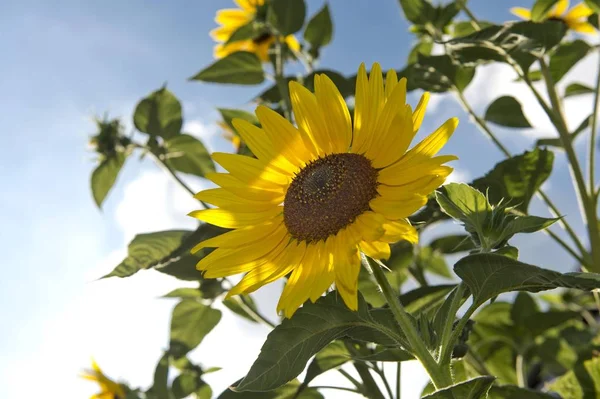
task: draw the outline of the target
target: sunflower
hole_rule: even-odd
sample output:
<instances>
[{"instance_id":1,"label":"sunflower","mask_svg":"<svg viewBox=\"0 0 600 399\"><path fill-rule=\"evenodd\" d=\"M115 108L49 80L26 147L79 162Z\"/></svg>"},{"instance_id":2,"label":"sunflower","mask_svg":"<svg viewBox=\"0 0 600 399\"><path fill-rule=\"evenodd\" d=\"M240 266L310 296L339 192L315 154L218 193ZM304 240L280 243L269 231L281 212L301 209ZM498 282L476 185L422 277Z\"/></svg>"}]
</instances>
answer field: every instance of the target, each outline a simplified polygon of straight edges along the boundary
<instances>
[{"instance_id":1,"label":"sunflower","mask_svg":"<svg viewBox=\"0 0 600 399\"><path fill-rule=\"evenodd\" d=\"M560 20L567 24L570 29L579 33L592 34L596 32L594 26L587 22L587 18L593 14L593 10L584 3L579 3L567 12L569 5L569 0L559 0L555 6L545 15L545 19L550 19ZM514 7L510 11L515 15L526 20L531 20L531 10L520 7Z\"/></svg>"},{"instance_id":2,"label":"sunflower","mask_svg":"<svg viewBox=\"0 0 600 399\"><path fill-rule=\"evenodd\" d=\"M256 19L257 13L261 11L264 7L265 0L235 0L240 9L226 9L218 11L215 20L221 26L211 31L211 35L215 41L219 42L214 49L214 56L218 59L238 51L247 51L255 53L262 61L269 61L268 50L275 41L275 37L267 32L253 39L236 41L229 44L225 44L236 30ZM284 40L288 47L294 51L298 51L300 46L297 40L292 34L284 38Z\"/></svg>"},{"instance_id":3,"label":"sunflower","mask_svg":"<svg viewBox=\"0 0 600 399\"><path fill-rule=\"evenodd\" d=\"M96 382L100 387L100 392L90 397L90 399L124 399L126 395L123 387L118 383L113 381L104 374L96 362L92 359L92 369L85 372L81 376L85 379Z\"/></svg>"},{"instance_id":4,"label":"sunflower","mask_svg":"<svg viewBox=\"0 0 600 399\"><path fill-rule=\"evenodd\" d=\"M240 119L233 119L234 127L257 158L216 152L212 157L230 173L214 173L206 176L221 188L204 190L195 197L220 208L195 211L189 215L209 223L234 230L199 243L192 252L206 247L217 248L198 263L197 268L211 278L247 273L227 295L248 293L289 274L277 307L288 319L308 299L314 302L334 283L345 303L352 310L357 310L357 283L362 253L374 259L389 259L390 243L405 240L416 244L419 235L406 218L426 203L428 194L441 185L453 170L444 163L455 160L455 156L436 156L457 127L458 119L451 118L429 136L409 150L409 146L422 123L430 94L425 93L414 111L406 102L406 78L399 80L393 70L388 71L384 85L381 67L375 63L368 78L364 64L359 67L356 86L354 125L344 99L332 81L324 74L316 74L314 82L315 94L295 82L290 82L290 94L297 127L269 108L261 105L255 110L262 129Z\"/></svg>"}]
</instances>

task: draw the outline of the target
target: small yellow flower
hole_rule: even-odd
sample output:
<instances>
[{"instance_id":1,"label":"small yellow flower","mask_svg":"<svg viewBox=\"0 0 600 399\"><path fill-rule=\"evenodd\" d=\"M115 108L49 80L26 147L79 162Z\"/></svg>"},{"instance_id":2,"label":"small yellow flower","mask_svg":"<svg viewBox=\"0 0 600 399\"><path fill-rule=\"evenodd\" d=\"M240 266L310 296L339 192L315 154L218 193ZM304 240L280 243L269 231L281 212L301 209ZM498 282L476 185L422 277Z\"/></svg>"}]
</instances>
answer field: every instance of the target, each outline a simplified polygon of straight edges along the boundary
<instances>
[{"instance_id":1,"label":"small yellow flower","mask_svg":"<svg viewBox=\"0 0 600 399\"><path fill-rule=\"evenodd\" d=\"M226 9L218 11L215 20L221 26L211 31L211 35L215 41L219 42L214 49L214 54L215 58L219 59L238 51L247 51L255 53L261 60L265 62L269 61L268 50L275 41L275 37L268 34L263 35L254 39L237 41L226 45L225 44L236 30L254 20L259 7L263 6L265 0L235 0L240 9ZM289 35L284 39L289 48L294 51L298 51L300 46L297 40L293 35Z\"/></svg>"},{"instance_id":2,"label":"small yellow flower","mask_svg":"<svg viewBox=\"0 0 600 399\"><path fill-rule=\"evenodd\" d=\"M563 21L570 29L580 33L591 34L596 34L595 28L591 24L587 22L587 17L593 14L593 10L584 3L579 3L567 12L569 5L569 0L559 0L555 6L549 11L545 17L545 19L555 19ZM511 13L525 20L531 20L531 10L519 7L511 8Z\"/></svg>"},{"instance_id":3,"label":"small yellow flower","mask_svg":"<svg viewBox=\"0 0 600 399\"><path fill-rule=\"evenodd\" d=\"M90 399L124 399L126 395L124 389L119 383L115 382L106 376L99 367L97 363L92 358L92 369L84 372L81 377L88 380L96 382L100 387L100 392L94 395L92 395Z\"/></svg>"},{"instance_id":4,"label":"small yellow flower","mask_svg":"<svg viewBox=\"0 0 600 399\"><path fill-rule=\"evenodd\" d=\"M348 307L357 310L357 286L362 253L374 259L389 259L391 243L403 240L416 243L419 235L406 218L427 203L427 195L442 184L453 169L444 164L457 158L451 155L436 155L452 135L459 121L455 118L449 119L432 134L409 150L410 145L421 125L430 93L425 93L414 111L406 102L406 78L398 79L395 71L389 70L384 85L381 67L375 63L368 78L364 64L359 68L356 87L354 121L353 125L346 102L333 82L324 74L316 74L314 84L315 94L296 82L290 82L290 94L297 127L269 107L259 106L256 113L262 128L240 119L233 119L233 125L256 158L234 154L214 153L212 157L230 173L207 174L207 178L221 187L200 192L195 197L220 208L190 212L192 216L211 224L235 230L199 243L192 252L208 247L217 248L197 264L208 279L247 273L227 295L248 293L289 274L289 278L278 303L278 310L290 317L308 299L314 302L335 283L337 290Z\"/></svg>"}]
</instances>

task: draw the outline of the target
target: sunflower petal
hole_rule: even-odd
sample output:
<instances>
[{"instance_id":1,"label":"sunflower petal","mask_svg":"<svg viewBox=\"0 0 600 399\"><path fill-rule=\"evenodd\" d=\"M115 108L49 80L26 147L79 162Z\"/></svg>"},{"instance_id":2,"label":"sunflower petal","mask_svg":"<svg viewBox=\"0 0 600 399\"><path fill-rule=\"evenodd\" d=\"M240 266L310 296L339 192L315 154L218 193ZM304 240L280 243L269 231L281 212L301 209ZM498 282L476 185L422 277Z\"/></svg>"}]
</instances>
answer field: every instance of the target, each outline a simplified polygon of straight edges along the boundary
<instances>
[{"instance_id":1,"label":"sunflower petal","mask_svg":"<svg viewBox=\"0 0 600 399\"><path fill-rule=\"evenodd\" d=\"M385 242L379 241L362 241L360 244L360 249L363 253L371 258L376 259L382 259L386 260L389 259L391 252L389 244Z\"/></svg>"},{"instance_id":2,"label":"sunflower petal","mask_svg":"<svg viewBox=\"0 0 600 399\"><path fill-rule=\"evenodd\" d=\"M420 142L401 158L401 161L407 161L417 157L432 157L438 153L441 148L445 145L454 132L458 124L458 118L450 118L433 133Z\"/></svg>"},{"instance_id":3,"label":"sunflower petal","mask_svg":"<svg viewBox=\"0 0 600 399\"><path fill-rule=\"evenodd\" d=\"M564 17L565 20L576 20L586 18L594 14L594 11L588 6L583 2L576 5L568 11L568 12Z\"/></svg>"},{"instance_id":4,"label":"sunflower petal","mask_svg":"<svg viewBox=\"0 0 600 399\"><path fill-rule=\"evenodd\" d=\"M569 0L559 0L553 8L549 13L547 17L549 18L556 17L561 17L565 12L568 9L570 2Z\"/></svg>"},{"instance_id":5,"label":"sunflower petal","mask_svg":"<svg viewBox=\"0 0 600 399\"><path fill-rule=\"evenodd\" d=\"M297 124L300 130L304 133L304 137L314 146L318 155L330 154L332 151L329 133L321 110L314 94L296 81L291 81L289 85L291 102Z\"/></svg>"},{"instance_id":6,"label":"sunflower petal","mask_svg":"<svg viewBox=\"0 0 600 399\"><path fill-rule=\"evenodd\" d=\"M244 227L255 224L263 223L283 213L283 206L278 206L265 211L250 213L235 212L221 209L209 209L193 211L187 215L203 221L220 227L229 228L237 228Z\"/></svg>"},{"instance_id":7,"label":"sunflower petal","mask_svg":"<svg viewBox=\"0 0 600 399\"><path fill-rule=\"evenodd\" d=\"M520 7L514 7L510 9L511 13L525 20L530 20L531 18L531 11L528 9Z\"/></svg>"},{"instance_id":8,"label":"sunflower petal","mask_svg":"<svg viewBox=\"0 0 600 399\"><path fill-rule=\"evenodd\" d=\"M421 126L423 121L428 103L430 98L430 93L425 91L421 97L419 102L413 114L413 125L414 133L416 134Z\"/></svg>"},{"instance_id":9,"label":"sunflower petal","mask_svg":"<svg viewBox=\"0 0 600 399\"><path fill-rule=\"evenodd\" d=\"M204 248L215 248L219 247L224 248L233 248L248 244L257 242L261 240L265 237L271 234L280 226L283 221L283 216L281 215L263 224L253 225L233 230L219 235L206 240L202 241L192 248L191 253L195 253Z\"/></svg>"},{"instance_id":10,"label":"sunflower petal","mask_svg":"<svg viewBox=\"0 0 600 399\"><path fill-rule=\"evenodd\" d=\"M415 193L400 201L396 200L389 200L379 197L373 199L370 203L370 207L376 212L381 214L391 220L403 219L413 214L427 203L427 197Z\"/></svg>"},{"instance_id":11,"label":"sunflower petal","mask_svg":"<svg viewBox=\"0 0 600 399\"><path fill-rule=\"evenodd\" d=\"M236 195L222 188L204 190L195 195L194 198L204 202L209 203L223 209L239 212L254 212L265 211L280 204L280 201L253 201Z\"/></svg>"},{"instance_id":12,"label":"sunflower petal","mask_svg":"<svg viewBox=\"0 0 600 399\"><path fill-rule=\"evenodd\" d=\"M346 152L350 146L352 135L352 128L350 114L345 101L338 89L330 78L326 74L315 75L315 93L319 106L323 111L328 128L332 146L333 152Z\"/></svg>"},{"instance_id":13,"label":"sunflower petal","mask_svg":"<svg viewBox=\"0 0 600 399\"><path fill-rule=\"evenodd\" d=\"M242 155L216 152L212 154L212 158L235 177L244 182L250 184L254 183L269 186L288 186L291 181L291 176L285 175L271 167L264 162L257 159Z\"/></svg>"},{"instance_id":14,"label":"sunflower petal","mask_svg":"<svg viewBox=\"0 0 600 399\"><path fill-rule=\"evenodd\" d=\"M413 244L418 243L419 236L416 230L407 220L403 219L392 221L386 221L383 226L385 232L383 236L381 237L381 241L393 243L401 240L405 240Z\"/></svg>"},{"instance_id":15,"label":"sunflower petal","mask_svg":"<svg viewBox=\"0 0 600 399\"><path fill-rule=\"evenodd\" d=\"M574 31L585 34L595 34L596 30L594 26L587 22L572 22L568 20L567 21L567 26Z\"/></svg>"}]
</instances>

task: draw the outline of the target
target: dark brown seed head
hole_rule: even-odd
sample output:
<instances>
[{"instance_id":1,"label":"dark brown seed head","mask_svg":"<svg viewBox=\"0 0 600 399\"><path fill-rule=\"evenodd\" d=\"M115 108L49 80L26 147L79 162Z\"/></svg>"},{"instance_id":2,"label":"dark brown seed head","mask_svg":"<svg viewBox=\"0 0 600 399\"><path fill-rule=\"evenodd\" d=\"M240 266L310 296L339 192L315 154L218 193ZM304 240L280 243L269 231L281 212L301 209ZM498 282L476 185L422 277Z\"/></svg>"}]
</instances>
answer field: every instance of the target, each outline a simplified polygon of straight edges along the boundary
<instances>
[{"instance_id":1,"label":"dark brown seed head","mask_svg":"<svg viewBox=\"0 0 600 399\"><path fill-rule=\"evenodd\" d=\"M294 178L286 194L284 201L284 222L291 236L297 240L310 242L324 240L350 224L361 214L369 209L369 202L377 196L377 170L371 165L371 161L362 155L346 153L328 155L318 159L306 165Z\"/></svg>"}]
</instances>

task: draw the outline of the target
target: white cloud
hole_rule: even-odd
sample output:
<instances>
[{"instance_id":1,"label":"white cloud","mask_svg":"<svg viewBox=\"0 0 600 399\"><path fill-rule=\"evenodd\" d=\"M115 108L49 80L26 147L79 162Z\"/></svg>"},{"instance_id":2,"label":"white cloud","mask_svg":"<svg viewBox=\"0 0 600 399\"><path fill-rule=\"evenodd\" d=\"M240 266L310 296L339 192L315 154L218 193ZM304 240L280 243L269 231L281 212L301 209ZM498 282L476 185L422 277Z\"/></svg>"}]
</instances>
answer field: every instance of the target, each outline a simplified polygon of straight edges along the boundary
<instances>
[{"instance_id":1,"label":"white cloud","mask_svg":"<svg viewBox=\"0 0 600 399\"><path fill-rule=\"evenodd\" d=\"M450 174L446 180L446 184L449 183L467 183L471 181L472 177L471 172L465 169L455 168L451 174Z\"/></svg>"}]
</instances>

